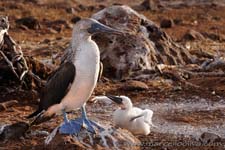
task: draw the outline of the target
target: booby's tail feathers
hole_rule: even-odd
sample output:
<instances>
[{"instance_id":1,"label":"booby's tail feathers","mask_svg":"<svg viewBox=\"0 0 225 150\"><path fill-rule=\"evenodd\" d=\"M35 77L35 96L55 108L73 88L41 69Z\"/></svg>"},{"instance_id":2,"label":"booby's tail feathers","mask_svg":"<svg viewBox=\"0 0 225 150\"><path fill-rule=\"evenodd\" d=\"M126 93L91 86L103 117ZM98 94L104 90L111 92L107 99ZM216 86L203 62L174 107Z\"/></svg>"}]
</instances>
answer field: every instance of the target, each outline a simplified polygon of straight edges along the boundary
<instances>
[{"instance_id":1,"label":"booby's tail feathers","mask_svg":"<svg viewBox=\"0 0 225 150\"><path fill-rule=\"evenodd\" d=\"M46 115L46 111L44 110L41 111L41 112L37 114L35 118L30 124L32 126L33 125L37 125L41 123L45 122L51 119L56 115L54 114L50 116L51 115Z\"/></svg>"},{"instance_id":2,"label":"booby's tail feathers","mask_svg":"<svg viewBox=\"0 0 225 150\"><path fill-rule=\"evenodd\" d=\"M25 118L28 118L26 119L33 118L35 116L36 116L40 113L41 113L42 110L41 109L37 109L37 110Z\"/></svg>"},{"instance_id":3,"label":"booby's tail feathers","mask_svg":"<svg viewBox=\"0 0 225 150\"><path fill-rule=\"evenodd\" d=\"M50 120L54 115L50 116L46 116L45 113L47 111L39 109L25 118L29 119L35 117L30 123L30 126L35 125L37 125L43 122Z\"/></svg>"}]
</instances>

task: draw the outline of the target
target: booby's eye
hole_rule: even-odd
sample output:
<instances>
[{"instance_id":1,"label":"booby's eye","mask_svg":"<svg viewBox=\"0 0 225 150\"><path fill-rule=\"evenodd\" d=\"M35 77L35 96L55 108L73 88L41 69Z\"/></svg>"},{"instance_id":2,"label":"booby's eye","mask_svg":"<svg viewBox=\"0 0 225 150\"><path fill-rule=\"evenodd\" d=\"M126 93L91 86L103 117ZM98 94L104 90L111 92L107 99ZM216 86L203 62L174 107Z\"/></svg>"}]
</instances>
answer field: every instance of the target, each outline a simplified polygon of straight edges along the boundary
<instances>
[{"instance_id":1,"label":"booby's eye","mask_svg":"<svg viewBox=\"0 0 225 150\"><path fill-rule=\"evenodd\" d=\"M1 19L1 23L5 23L5 19Z\"/></svg>"}]
</instances>

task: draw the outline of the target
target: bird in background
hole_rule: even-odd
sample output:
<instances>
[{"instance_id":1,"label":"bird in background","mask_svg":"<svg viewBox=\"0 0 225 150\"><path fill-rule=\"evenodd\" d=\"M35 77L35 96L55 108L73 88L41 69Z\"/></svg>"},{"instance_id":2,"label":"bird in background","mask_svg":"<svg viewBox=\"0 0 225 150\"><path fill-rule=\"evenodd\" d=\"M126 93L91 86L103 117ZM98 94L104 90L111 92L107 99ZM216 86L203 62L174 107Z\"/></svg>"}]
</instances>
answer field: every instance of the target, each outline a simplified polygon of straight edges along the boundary
<instances>
[{"instance_id":1,"label":"bird in background","mask_svg":"<svg viewBox=\"0 0 225 150\"><path fill-rule=\"evenodd\" d=\"M62 134L78 134L83 126L91 133L96 133L96 129L100 130L104 130L102 127L93 121L89 120L86 114L85 106L86 102L91 95L97 83L98 78L100 70L100 54L99 49L97 45L90 37L94 34L100 33L117 34L123 34L123 32L109 27L93 19L88 18L79 21L75 25L73 29L71 42L70 46L66 51L61 64L57 70L50 76L44 88L41 93L39 106L37 110L33 113L28 116L28 118L35 117L34 121L30 124L38 124L44 121L48 120L57 114L63 114L64 122L60 125L59 132ZM69 120L66 113L73 110L81 108L81 117L75 119Z\"/></svg>"},{"instance_id":2,"label":"bird in background","mask_svg":"<svg viewBox=\"0 0 225 150\"><path fill-rule=\"evenodd\" d=\"M130 98L126 96L115 96L109 95L107 96L97 96L92 99L92 100L97 101L99 100L104 101L107 103L106 100L111 100L118 104L120 107L113 112L113 123L117 126L128 130L134 134L147 135L151 132L150 131L151 127L157 127L152 123L153 111L149 109L141 109L137 107L134 107Z\"/></svg>"}]
</instances>

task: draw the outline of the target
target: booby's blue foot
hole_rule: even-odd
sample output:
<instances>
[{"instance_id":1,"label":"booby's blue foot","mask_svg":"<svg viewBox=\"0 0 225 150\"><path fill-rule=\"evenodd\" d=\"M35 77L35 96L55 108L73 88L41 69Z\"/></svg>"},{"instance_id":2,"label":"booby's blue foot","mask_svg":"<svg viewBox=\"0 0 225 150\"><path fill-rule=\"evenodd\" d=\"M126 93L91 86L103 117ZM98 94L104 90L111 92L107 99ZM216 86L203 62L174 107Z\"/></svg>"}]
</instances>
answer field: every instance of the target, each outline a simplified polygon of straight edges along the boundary
<instances>
[{"instance_id":1,"label":"booby's blue foot","mask_svg":"<svg viewBox=\"0 0 225 150\"><path fill-rule=\"evenodd\" d=\"M62 123L59 129L59 132L62 134L75 134L79 133L79 132L81 129L81 125L77 124L76 124L73 122L69 120L68 121L67 115L65 111L63 111L64 121L63 125Z\"/></svg>"},{"instance_id":2,"label":"booby's blue foot","mask_svg":"<svg viewBox=\"0 0 225 150\"><path fill-rule=\"evenodd\" d=\"M64 115L64 122L61 126L59 130L60 133L63 134L70 134L70 135L74 134L78 134L80 131L82 127L86 129L90 132L94 134L96 133L96 129L98 129L100 132L105 130L105 129L93 121L89 120L86 115L86 112L84 106L81 108L82 112L82 116L83 117L72 120L68 120L65 112L63 113Z\"/></svg>"},{"instance_id":3,"label":"booby's blue foot","mask_svg":"<svg viewBox=\"0 0 225 150\"><path fill-rule=\"evenodd\" d=\"M59 131L61 134L70 134L68 135L78 134L80 132L82 125L76 123L72 121L67 121L69 122L65 122L60 126Z\"/></svg>"}]
</instances>

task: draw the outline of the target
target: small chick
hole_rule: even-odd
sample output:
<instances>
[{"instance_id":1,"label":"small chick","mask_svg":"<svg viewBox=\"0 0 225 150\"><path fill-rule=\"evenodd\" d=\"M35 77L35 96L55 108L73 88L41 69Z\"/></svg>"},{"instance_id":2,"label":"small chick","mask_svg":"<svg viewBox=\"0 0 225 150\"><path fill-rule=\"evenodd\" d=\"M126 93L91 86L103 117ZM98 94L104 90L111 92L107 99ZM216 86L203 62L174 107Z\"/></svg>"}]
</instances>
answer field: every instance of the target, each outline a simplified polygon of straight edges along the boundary
<instances>
[{"instance_id":1,"label":"small chick","mask_svg":"<svg viewBox=\"0 0 225 150\"><path fill-rule=\"evenodd\" d=\"M125 96L100 96L93 98L96 100L110 99L120 105L120 108L119 108L113 112L113 121L115 124L117 126L128 130L134 134L144 135L148 135L150 133L150 129L152 126L155 127L152 122L153 111L149 109L143 109L145 110L135 107L133 107L133 105L129 97Z\"/></svg>"}]
</instances>

